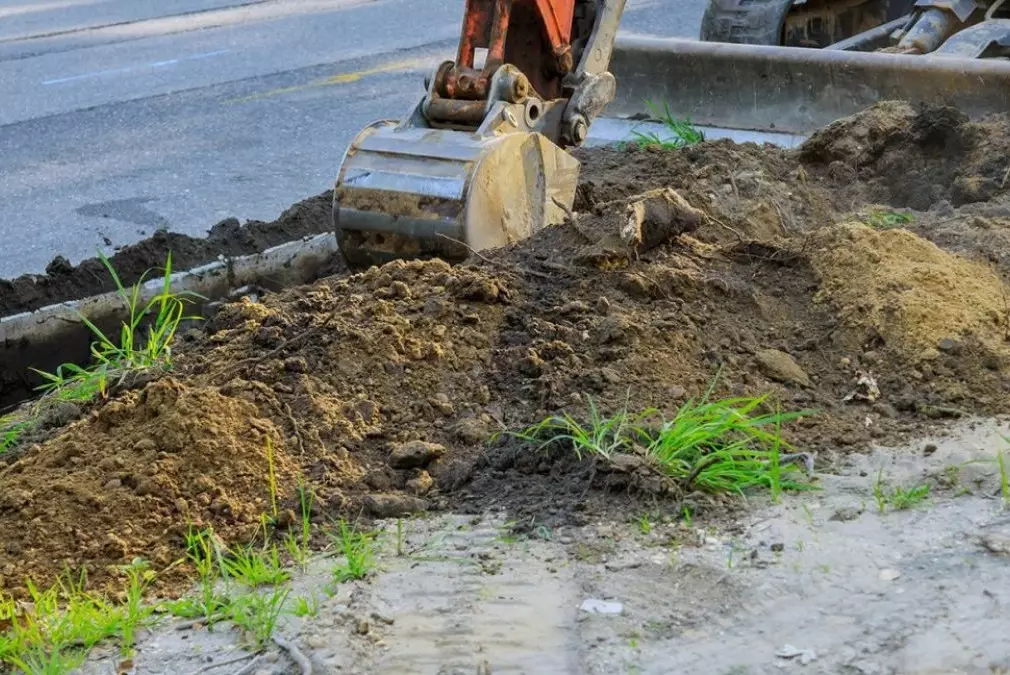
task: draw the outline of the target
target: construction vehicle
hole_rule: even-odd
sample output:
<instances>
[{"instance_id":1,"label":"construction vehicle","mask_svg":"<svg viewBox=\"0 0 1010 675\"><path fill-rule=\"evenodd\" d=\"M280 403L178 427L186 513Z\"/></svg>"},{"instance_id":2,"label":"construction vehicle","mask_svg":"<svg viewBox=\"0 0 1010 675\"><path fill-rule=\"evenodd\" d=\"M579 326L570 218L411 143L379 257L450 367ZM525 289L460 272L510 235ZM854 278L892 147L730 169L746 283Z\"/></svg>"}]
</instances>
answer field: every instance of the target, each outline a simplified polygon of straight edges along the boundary
<instances>
[{"instance_id":1,"label":"construction vehicle","mask_svg":"<svg viewBox=\"0 0 1010 675\"><path fill-rule=\"evenodd\" d=\"M467 0L457 57L439 65L425 81L425 93L401 121L386 120L368 126L351 142L337 176L332 214L338 245L350 267L359 268L395 259L440 257L455 263L480 250L512 244L562 220L572 208L580 164L567 150L585 142L591 124L607 109L598 125L615 140L649 116L648 101L662 102L674 117L690 120L708 136L795 146L815 129L883 100L954 105L973 117L1004 110L1010 91L1010 2L992 0L711 0L703 20L702 41L639 37L615 39L625 0ZM478 50L487 51L479 64Z\"/></svg>"},{"instance_id":2,"label":"construction vehicle","mask_svg":"<svg viewBox=\"0 0 1010 675\"><path fill-rule=\"evenodd\" d=\"M400 258L439 257L451 261L463 260L472 251L511 244L563 219L573 204L580 163L565 150L583 143L593 121L615 96L616 82L608 68L625 0L467 0L457 56L440 64L426 81L424 96L401 121L380 121L366 127L351 143L340 167L334 193L333 219L339 247L352 269Z\"/></svg>"},{"instance_id":3,"label":"construction vehicle","mask_svg":"<svg viewBox=\"0 0 1010 675\"><path fill-rule=\"evenodd\" d=\"M928 55L967 58L1007 58L1010 54L1010 5L1004 6L1006 0L710 0L703 17L700 37L702 41L854 51L882 51L895 54Z\"/></svg>"}]
</instances>

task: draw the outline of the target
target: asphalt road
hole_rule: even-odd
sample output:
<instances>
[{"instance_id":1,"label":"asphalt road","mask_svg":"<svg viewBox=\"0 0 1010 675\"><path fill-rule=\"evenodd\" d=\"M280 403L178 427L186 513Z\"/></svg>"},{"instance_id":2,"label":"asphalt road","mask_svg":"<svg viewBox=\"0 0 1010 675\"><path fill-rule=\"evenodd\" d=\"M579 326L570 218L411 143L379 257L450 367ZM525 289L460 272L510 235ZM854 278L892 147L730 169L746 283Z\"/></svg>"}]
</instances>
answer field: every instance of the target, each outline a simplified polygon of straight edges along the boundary
<instances>
[{"instance_id":1,"label":"asphalt road","mask_svg":"<svg viewBox=\"0 0 1010 675\"><path fill-rule=\"evenodd\" d=\"M197 236L224 217L271 220L290 203L329 188L346 144L363 125L382 117L400 117L423 93L423 74L436 62L454 54L463 0L0 0L0 278L41 271L57 253L75 261L141 239L161 227ZM630 0L621 28L628 33L696 37L705 0Z\"/></svg>"}]
</instances>

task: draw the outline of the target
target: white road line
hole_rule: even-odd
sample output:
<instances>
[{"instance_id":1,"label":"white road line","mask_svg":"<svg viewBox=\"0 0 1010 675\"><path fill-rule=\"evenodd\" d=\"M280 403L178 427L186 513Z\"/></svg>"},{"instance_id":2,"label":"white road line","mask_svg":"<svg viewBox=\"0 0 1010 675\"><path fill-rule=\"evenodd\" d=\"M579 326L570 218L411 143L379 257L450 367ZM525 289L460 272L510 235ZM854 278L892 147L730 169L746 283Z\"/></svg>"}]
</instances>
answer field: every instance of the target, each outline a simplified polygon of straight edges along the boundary
<instances>
[{"instance_id":1,"label":"white road line","mask_svg":"<svg viewBox=\"0 0 1010 675\"><path fill-rule=\"evenodd\" d=\"M67 77L48 80L41 82L42 85L46 86L115 74L123 74L151 68L159 68L180 63L184 61L188 61L204 59L226 53L232 51L227 49L208 52L200 53L174 59L150 63L139 66L135 66L97 71Z\"/></svg>"}]
</instances>

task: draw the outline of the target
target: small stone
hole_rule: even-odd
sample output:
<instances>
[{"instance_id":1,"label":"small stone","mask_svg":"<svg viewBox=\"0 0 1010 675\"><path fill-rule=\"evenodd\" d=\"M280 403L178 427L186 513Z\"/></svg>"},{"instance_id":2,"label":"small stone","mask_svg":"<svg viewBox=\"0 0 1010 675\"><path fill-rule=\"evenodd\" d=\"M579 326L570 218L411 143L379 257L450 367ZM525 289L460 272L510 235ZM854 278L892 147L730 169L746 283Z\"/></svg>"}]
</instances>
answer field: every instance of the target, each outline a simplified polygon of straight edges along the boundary
<instances>
[{"instance_id":1,"label":"small stone","mask_svg":"<svg viewBox=\"0 0 1010 675\"><path fill-rule=\"evenodd\" d=\"M448 417L455 414L455 408L447 395L443 393L437 394L428 401L430 405L438 410L444 415Z\"/></svg>"},{"instance_id":2,"label":"small stone","mask_svg":"<svg viewBox=\"0 0 1010 675\"><path fill-rule=\"evenodd\" d=\"M366 620L362 619L357 622L355 630L357 634L362 635L367 635L370 630L370 623Z\"/></svg>"},{"instance_id":3,"label":"small stone","mask_svg":"<svg viewBox=\"0 0 1010 675\"><path fill-rule=\"evenodd\" d=\"M755 358L763 373L770 378L779 382L807 387L811 386L811 382L807 374L789 354L775 349L766 349L756 353Z\"/></svg>"},{"instance_id":4,"label":"small stone","mask_svg":"<svg viewBox=\"0 0 1010 675\"><path fill-rule=\"evenodd\" d=\"M465 443L476 445L484 443L490 435L490 433L486 425L474 418L465 418L458 421L453 427L453 431L457 438Z\"/></svg>"},{"instance_id":5,"label":"small stone","mask_svg":"<svg viewBox=\"0 0 1010 675\"><path fill-rule=\"evenodd\" d=\"M943 338L937 342L937 349L942 352L949 354L956 354L959 350L959 346L957 342L949 338Z\"/></svg>"},{"instance_id":6,"label":"small stone","mask_svg":"<svg viewBox=\"0 0 1010 675\"><path fill-rule=\"evenodd\" d=\"M524 375L530 378L539 378L543 373L545 363L534 349L528 349L524 358L519 361L519 371Z\"/></svg>"},{"instance_id":7,"label":"small stone","mask_svg":"<svg viewBox=\"0 0 1010 675\"><path fill-rule=\"evenodd\" d=\"M770 550L773 552L784 552L784 542L775 542L770 545Z\"/></svg>"},{"instance_id":8,"label":"small stone","mask_svg":"<svg viewBox=\"0 0 1010 675\"><path fill-rule=\"evenodd\" d=\"M616 384L620 383L622 378L619 373L615 370L611 368L602 368L600 372L602 378L611 384Z\"/></svg>"},{"instance_id":9,"label":"small stone","mask_svg":"<svg viewBox=\"0 0 1010 675\"><path fill-rule=\"evenodd\" d=\"M980 541L985 548L992 553L999 555L1010 555L1010 537L996 534L989 534L983 536Z\"/></svg>"},{"instance_id":10,"label":"small stone","mask_svg":"<svg viewBox=\"0 0 1010 675\"><path fill-rule=\"evenodd\" d=\"M394 618L385 616L377 612L371 612L370 618L374 621L388 625L392 625L396 622Z\"/></svg>"},{"instance_id":11,"label":"small stone","mask_svg":"<svg viewBox=\"0 0 1010 675\"><path fill-rule=\"evenodd\" d=\"M365 510L371 515L377 518L393 518L428 510L428 504L425 500L415 497L391 494L370 494L363 499Z\"/></svg>"},{"instance_id":12,"label":"small stone","mask_svg":"<svg viewBox=\"0 0 1010 675\"><path fill-rule=\"evenodd\" d=\"M306 373L308 370L308 365L306 359L299 357L292 357L284 360L284 369L289 372L298 373Z\"/></svg>"},{"instance_id":13,"label":"small stone","mask_svg":"<svg viewBox=\"0 0 1010 675\"><path fill-rule=\"evenodd\" d=\"M623 613L623 604L619 602L608 601L590 598L586 598L580 605L580 610L591 614L610 615L619 615Z\"/></svg>"},{"instance_id":14,"label":"small stone","mask_svg":"<svg viewBox=\"0 0 1010 675\"><path fill-rule=\"evenodd\" d=\"M678 401L685 399L687 394L686 389L683 387L678 385L674 385L667 388L667 394L671 400Z\"/></svg>"},{"instance_id":15,"label":"small stone","mask_svg":"<svg viewBox=\"0 0 1010 675\"><path fill-rule=\"evenodd\" d=\"M407 284L402 281L393 281L389 288L389 295L394 298L399 298L408 299L412 296L411 291Z\"/></svg>"},{"instance_id":16,"label":"small stone","mask_svg":"<svg viewBox=\"0 0 1010 675\"><path fill-rule=\"evenodd\" d=\"M878 574L878 578L883 581L892 581L899 578L902 574L897 570L889 568L881 569Z\"/></svg>"},{"instance_id":17,"label":"small stone","mask_svg":"<svg viewBox=\"0 0 1010 675\"><path fill-rule=\"evenodd\" d=\"M421 470L416 477L411 479L406 482L406 489L413 494L420 496L427 494L434 485L434 481L427 471Z\"/></svg>"},{"instance_id":18,"label":"small stone","mask_svg":"<svg viewBox=\"0 0 1010 675\"><path fill-rule=\"evenodd\" d=\"M157 446L154 440L148 438L144 438L133 445L133 450L139 452L152 451L157 449Z\"/></svg>"},{"instance_id":19,"label":"small stone","mask_svg":"<svg viewBox=\"0 0 1010 675\"><path fill-rule=\"evenodd\" d=\"M862 512L862 510L857 507L850 506L846 507L839 507L829 519L832 521L846 522L858 519Z\"/></svg>"},{"instance_id":20,"label":"small stone","mask_svg":"<svg viewBox=\"0 0 1010 675\"><path fill-rule=\"evenodd\" d=\"M929 456L933 454L937 451L938 447L935 443L927 443L923 448L923 456Z\"/></svg>"},{"instance_id":21,"label":"small stone","mask_svg":"<svg viewBox=\"0 0 1010 675\"><path fill-rule=\"evenodd\" d=\"M121 487L122 483L120 479L112 479L104 484L103 489L108 490L113 490Z\"/></svg>"},{"instance_id":22,"label":"small stone","mask_svg":"<svg viewBox=\"0 0 1010 675\"><path fill-rule=\"evenodd\" d=\"M600 296L596 301L595 306L596 311L601 315L606 315L610 312L611 304L608 298L604 296Z\"/></svg>"},{"instance_id":23,"label":"small stone","mask_svg":"<svg viewBox=\"0 0 1010 675\"><path fill-rule=\"evenodd\" d=\"M406 443L395 445L392 450L388 462L393 469L405 469L422 468L441 457L446 451L444 446L419 440L415 440Z\"/></svg>"},{"instance_id":24,"label":"small stone","mask_svg":"<svg viewBox=\"0 0 1010 675\"><path fill-rule=\"evenodd\" d=\"M317 650L324 649L328 646L329 642L326 638L318 634L313 634L304 639L304 643L308 648Z\"/></svg>"},{"instance_id":25,"label":"small stone","mask_svg":"<svg viewBox=\"0 0 1010 675\"><path fill-rule=\"evenodd\" d=\"M801 649L787 644L776 651L776 656L785 659L798 659L802 665L806 665L817 659L816 653L812 650L808 649Z\"/></svg>"},{"instance_id":26,"label":"small stone","mask_svg":"<svg viewBox=\"0 0 1010 675\"><path fill-rule=\"evenodd\" d=\"M561 314L565 315L574 314L581 314L589 312L590 309L587 303L579 300L571 301L556 309Z\"/></svg>"}]
</instances>

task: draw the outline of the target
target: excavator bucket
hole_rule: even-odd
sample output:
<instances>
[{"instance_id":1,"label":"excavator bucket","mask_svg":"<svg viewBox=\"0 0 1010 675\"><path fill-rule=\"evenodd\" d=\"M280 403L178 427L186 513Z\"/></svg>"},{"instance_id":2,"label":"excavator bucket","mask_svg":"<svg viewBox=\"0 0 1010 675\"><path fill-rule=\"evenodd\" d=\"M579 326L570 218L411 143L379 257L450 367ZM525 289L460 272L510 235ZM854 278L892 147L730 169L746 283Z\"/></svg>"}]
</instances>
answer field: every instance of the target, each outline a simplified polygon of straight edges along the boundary
<instances>
[{"instance_id":1,"label":"excavator bucket","mask_svg":"<svg viewBox=\"0 0 1010 675\"><path fill-rule=\"evenodd\" d=\"M560 222L573 201L579 170L578 161L539 133L514 133L484 136L460 131L402 126L394 122L379 122L363 130L350 146L340 170L335 191L334 216L339 245L351 267L365 267L398 258L440 258L453 262L464 260L471 251L504 246L528 237L543 227Z\"/></svg>"},{"instance_id":2,"label":"excavator bucket","mask_svg":"<svg viewBox=\"0 0 1010 675\"><path fill-rule=\"evenodd\" d=\"M621 37L616 43L610 66L618 82L616 97L607 108L608 117L597 121L596 126L612 140L650 123L642 121L654 115L648 104L667 106L672 117L689 120L710 138L727 137L740 141L769 142L788 147L799 143L815 130L884 100L901 100L914 104L951 105L973 117L1005 111L1010 89L1010 62L1002 59L977 59L940 55L911 55L706 42L678 39Z\"/></svg>"},{"instance_id":3,"label":"excavator bucket","mask_svg":"<svg viewBox=\"0 0 1010 675\"><path fill-rule=\"evenodd\" d=\"M333 220L339 246L349 267L360 268L394 259L439 257L453 262L463 260L474 251L512 244L562 220L573 204L580 163L564 149L584 143L590 126L614 96L615 80L608 67L625 0L467 0L456 59L441 63L426 81L426 94L401 122L378 122L364 129L352 142L339 169L334 192ZM482 65L477 63L477 50L485 51Z\"/></svg>"}]
</instances>

